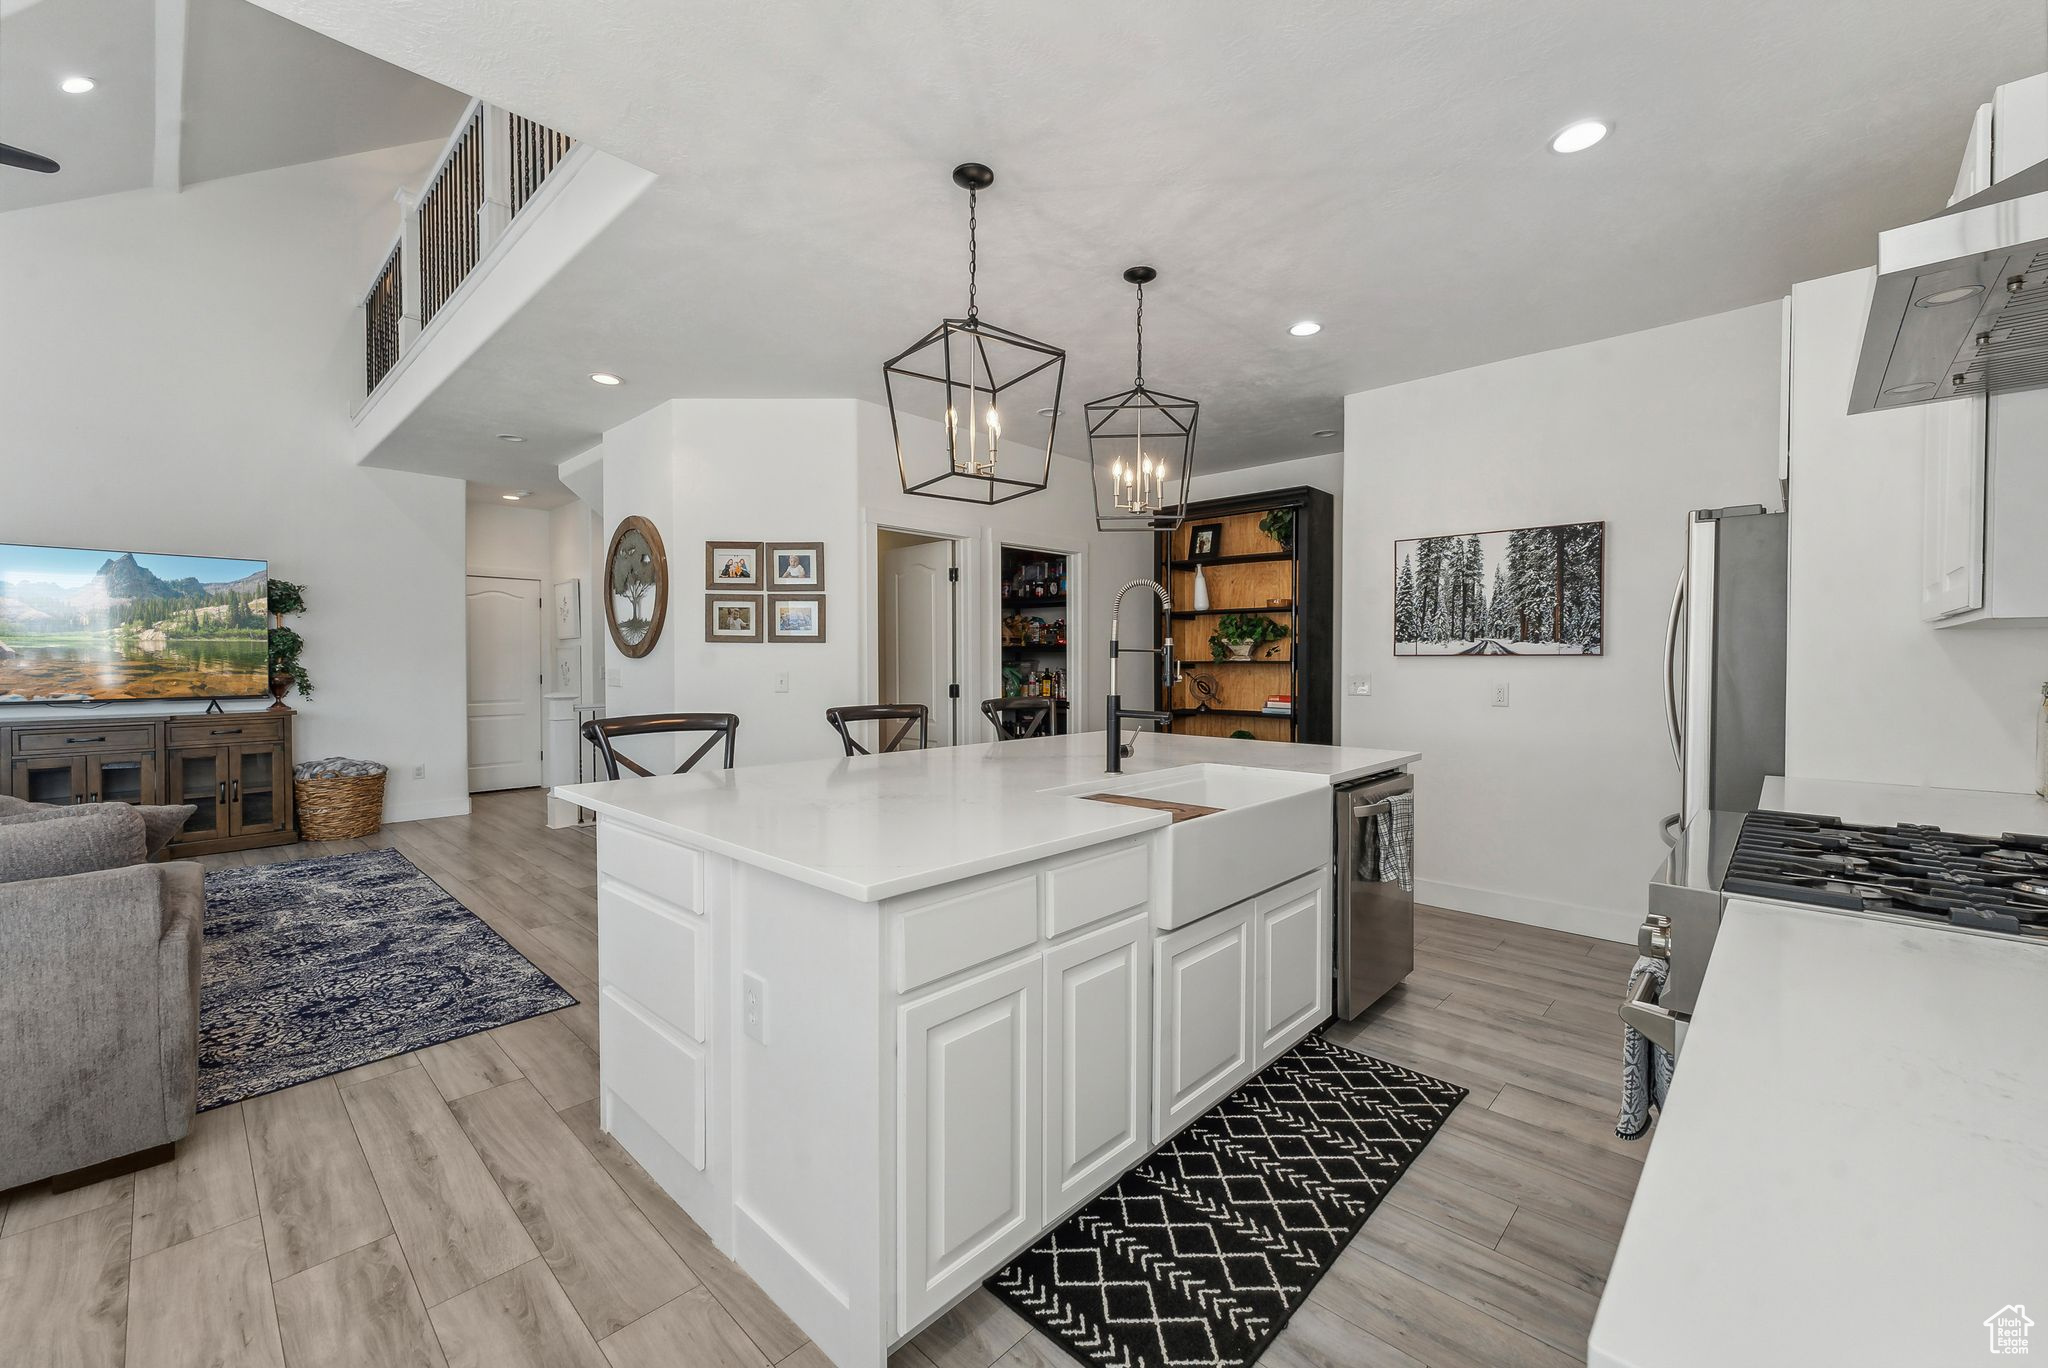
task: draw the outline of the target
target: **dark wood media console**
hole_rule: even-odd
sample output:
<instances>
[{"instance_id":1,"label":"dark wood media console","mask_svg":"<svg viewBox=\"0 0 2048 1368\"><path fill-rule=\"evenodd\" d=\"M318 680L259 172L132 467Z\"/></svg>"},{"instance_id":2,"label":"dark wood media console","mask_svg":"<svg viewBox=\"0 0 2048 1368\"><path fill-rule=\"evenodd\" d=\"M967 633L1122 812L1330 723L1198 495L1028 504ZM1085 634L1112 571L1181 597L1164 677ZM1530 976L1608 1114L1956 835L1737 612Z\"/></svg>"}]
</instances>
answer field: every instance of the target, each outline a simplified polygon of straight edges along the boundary
<instances>
[{"instance_id":1,"label":"dark wood media console","mask_svg":"<svg viewBox=\"0 0 2048 1368\"><path fill-rule=\"evenodd\" d=\"M0 712L0 759L5 761L5 792L32 802L63 804L122 802L133 804L190 804L198 809L168 853L189 856L296 842L292 778L294 713L285 709L211 714L117 715L94 720L11 722Z\"/></svg>"}]
</instances>

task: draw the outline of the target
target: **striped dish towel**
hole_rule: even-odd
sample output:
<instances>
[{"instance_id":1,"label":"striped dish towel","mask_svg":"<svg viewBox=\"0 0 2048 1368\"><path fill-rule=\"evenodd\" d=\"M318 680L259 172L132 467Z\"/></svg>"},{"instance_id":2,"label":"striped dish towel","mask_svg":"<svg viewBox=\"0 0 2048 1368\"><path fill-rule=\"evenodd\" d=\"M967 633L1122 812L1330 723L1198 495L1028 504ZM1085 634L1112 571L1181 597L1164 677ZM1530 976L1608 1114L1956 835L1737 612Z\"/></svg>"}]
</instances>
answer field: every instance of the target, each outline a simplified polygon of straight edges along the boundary
<instances>
[{"instance_id":1,"label":"striped dish towel","mask_svg":"<svg viewBox=\"0 0 2048 1368\"><path fill-rule=\"evenodd\" d=\"M1623 1099L1615 1130L1616 1137L1627 1140L1640 1139L1649 1132L1652 1109L1662 1110L1672 1080L1675 1061L1667 1051L1650 1041L1632 1026L1625 1026L1623 1050ZM1668 978L1668 961L1646 956L1637 959L1628 979L1630 993L1638 977L1647 974L1656 982L1659 997Z\"/></svg>"},{"instance_id":2,"label":"striped dish towel","mask_svg":"<svg viewBox=\"0 0 2048 1368\"><path fill-rule=\"evenodd\" d=\"M1387 813L1375 819L1378 825L1379 870L1375 872L1380 880L1398 882L1404 892L1413 893L1413 852L1414 798L1412 793L1402 793L1389 797Z\"/></svg>"}]
</instances>

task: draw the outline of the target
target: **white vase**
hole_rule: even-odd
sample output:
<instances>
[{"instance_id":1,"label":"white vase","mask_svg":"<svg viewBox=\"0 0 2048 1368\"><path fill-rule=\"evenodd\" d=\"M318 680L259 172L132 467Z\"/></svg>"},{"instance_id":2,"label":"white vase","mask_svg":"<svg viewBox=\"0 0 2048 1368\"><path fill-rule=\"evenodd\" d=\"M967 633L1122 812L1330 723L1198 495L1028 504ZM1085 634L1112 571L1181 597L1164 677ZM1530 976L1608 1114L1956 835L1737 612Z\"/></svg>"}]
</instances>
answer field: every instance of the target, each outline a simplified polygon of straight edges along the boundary
<instances>
[{"instance_id":1,"label":"white vase","mask_svg":"<svg viewBox=\"0 0 2048 1368\"><path fill-rule=\"evenodd\" d=\"M1198 612L1206 611L1211 607L1207 583L1201 566L1197 565L1194 570L1193 609Z\"/></svg>"}]
</instances>

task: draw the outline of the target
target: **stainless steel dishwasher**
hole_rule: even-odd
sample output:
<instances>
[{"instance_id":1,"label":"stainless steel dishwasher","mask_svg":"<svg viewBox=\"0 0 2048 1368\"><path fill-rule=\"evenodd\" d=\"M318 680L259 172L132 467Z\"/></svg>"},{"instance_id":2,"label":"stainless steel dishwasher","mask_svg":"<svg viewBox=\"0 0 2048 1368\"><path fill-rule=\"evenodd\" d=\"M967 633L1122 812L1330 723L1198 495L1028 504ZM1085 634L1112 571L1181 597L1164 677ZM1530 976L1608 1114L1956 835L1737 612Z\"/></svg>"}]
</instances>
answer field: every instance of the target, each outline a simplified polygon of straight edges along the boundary
<instances>
[{"instance_id":1,"label":"stainless steel dishwasher","mask_svg":"<svg viewBox=\"0 0 2048 1368\"><path fill-rule=\"evenodd\" d=\"M1344 1019L1355 1019L1406 976L1414 967L1412 774L1396 772L1376 775L1335 789L1337 919L1335 1012Z\"/></svg>"}]
</instances>

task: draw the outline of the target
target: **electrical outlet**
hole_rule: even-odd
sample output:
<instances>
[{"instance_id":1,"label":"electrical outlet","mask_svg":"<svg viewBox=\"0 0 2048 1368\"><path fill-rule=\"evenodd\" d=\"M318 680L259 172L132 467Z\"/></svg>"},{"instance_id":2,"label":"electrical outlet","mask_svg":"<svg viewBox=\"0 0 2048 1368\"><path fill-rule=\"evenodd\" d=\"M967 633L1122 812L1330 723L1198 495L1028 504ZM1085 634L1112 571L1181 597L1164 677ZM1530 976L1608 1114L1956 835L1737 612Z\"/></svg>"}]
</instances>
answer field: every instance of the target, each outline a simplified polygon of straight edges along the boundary
<instances>
[{"instance_id":1,"label":"electrical outlet","mask_svg":"<svg viewBox=\"0 0 2048 1368\"><path fill-rule=\"evenodd\" d=\"M742 996L743 1028L746 1036L764 1045L768 1043L766 1016L766 981L754 972L743 973L743 992Z\"/></svg>"},{"instance_id":2,"label":"electrical outlet","mask_svg":"<svg viewBox=\"0 0 2048 1368\"><path fill-rule=\"evenodd\" d=\"M1371 696L1371 675L1362 675L1360 676L1352 676L1349 681L1349 692L1354 696Z\"/></svg>"},{"instance_id":3,"label":"electrical outlet","mask_svg":"<svg viewBox=\"0 0 2048 1368\"><path fill-rule=\"evenodd\" d=\"M619 667L614 666L607 668L605 673L606 683L609 687L622 687L623 682L622 671Z\"/></svg>"},{"instance_id":4,"label":"electrical outlet","mask_svg":"<svg viewBox=\"0 0 2048 1368\"><path fill-rule=\"evenodd\" d=\"M1492 701L1492 706L1499 707L1510 707L1510 694L1509 685L1505 683L1498 683L1493 686Z\"/></svg>"},{"instance_id":5,"label":"electrical outlet","mask_svg":"<svg viewBox=\"0 0 2048 1368\"><path fill-rule=\"evenodd\" d=\"M790 690L790 674L786 671L775 672L773 679L773 689L774 693L787 694Z\"/></svg>"},{"instance_id":6,"label":"electrical outlet","mask_svg":"<svg viewBox=\"0 0 2048 1368\"><path fill-rule=\"evenodd\" d=\"M413 780L424 780L426 776L426 768L424 764L417 764L413 767L412 776Z\"/></svg>"}]
</instances>

